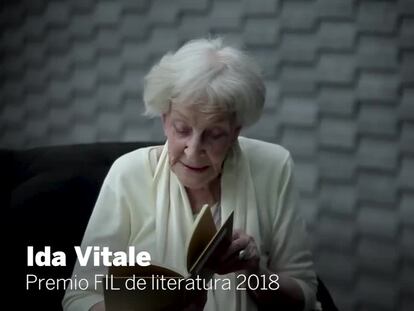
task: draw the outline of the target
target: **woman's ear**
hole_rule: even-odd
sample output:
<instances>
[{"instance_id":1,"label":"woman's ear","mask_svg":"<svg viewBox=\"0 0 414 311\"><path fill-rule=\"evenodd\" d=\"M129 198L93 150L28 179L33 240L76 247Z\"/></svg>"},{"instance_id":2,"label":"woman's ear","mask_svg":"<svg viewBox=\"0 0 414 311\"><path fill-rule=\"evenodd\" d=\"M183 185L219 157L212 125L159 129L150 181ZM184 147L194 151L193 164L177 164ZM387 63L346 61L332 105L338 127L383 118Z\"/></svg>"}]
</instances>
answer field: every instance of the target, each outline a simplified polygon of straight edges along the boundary
<instances>
[{"instance_id":1,"label":"woman's ear","mask_svg":"<svg viewBox=\"0 0 414 311\"><path fill-rule=\"evenodd\" d=\"M168 109L167 111L162 113L161 115L161 119L165 136L167 136L168 125L169 121L169 116L171 112L171 106L172 104L170 99L168 102Z\"/></svg>"},{"instance_id":2,"label":"woman's ear","mask_svg":"<svg viewBox=\"0 0 414 311\"><path fill-rule=\"evenodd\" d=\"M168 114L170 113L163 113L161 116L162 125L163 127L164 135L167 136L168 126L169 118Z\"/></svg>"},{"instance_id":3,"label":"woman's ear","mask_svg":"<svg viewBox=\"0 0 414 311\"><path fill-rule=\"evenodd\" d=\"M241 131L242 127L243 126L237 126L234 130L233 140L232 141L233 143L236 142Z\"/></svg>"}]
</instances>

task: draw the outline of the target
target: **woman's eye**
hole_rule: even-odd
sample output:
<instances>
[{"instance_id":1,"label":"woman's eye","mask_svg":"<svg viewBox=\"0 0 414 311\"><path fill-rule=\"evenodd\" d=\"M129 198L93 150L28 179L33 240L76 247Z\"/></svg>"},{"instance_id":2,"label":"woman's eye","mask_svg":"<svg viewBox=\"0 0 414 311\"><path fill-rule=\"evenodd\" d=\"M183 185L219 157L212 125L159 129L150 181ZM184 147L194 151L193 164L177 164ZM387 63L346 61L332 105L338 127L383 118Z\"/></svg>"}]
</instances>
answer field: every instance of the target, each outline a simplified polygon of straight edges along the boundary
<instances>
[{"instance_id":1,"label":"woman's eye","mask_svg":"<svg viewBox=\"0 0 414 311\"><path fill-rule=\"evenodd\" d=\"M190 133L190 129L186 127L176 126L174 128L177 133L182 135Z\"/></svg>"},{"instance_id":2,"label":"woman's eye","mask_svg":"<svg viewBox=\"0 0 414 311\"><path fill-rule=\"evenodd\" d=\"M218 139L223 137L226 136L226 133L222 131L212 131L208 133L208 136L213 139Z\"/></svg>"}]
</instances>

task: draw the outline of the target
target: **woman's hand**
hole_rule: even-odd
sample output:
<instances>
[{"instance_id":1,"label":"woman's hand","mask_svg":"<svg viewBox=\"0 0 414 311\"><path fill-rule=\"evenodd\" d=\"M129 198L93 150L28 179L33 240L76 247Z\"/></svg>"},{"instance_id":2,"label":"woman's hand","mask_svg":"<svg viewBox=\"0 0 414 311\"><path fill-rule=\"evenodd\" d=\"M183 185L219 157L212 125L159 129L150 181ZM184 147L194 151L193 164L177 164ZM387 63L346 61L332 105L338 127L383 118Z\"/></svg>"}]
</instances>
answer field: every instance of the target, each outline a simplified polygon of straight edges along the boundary
<instances>
[{"instance_id":1,"label":"woman's hand","mask_svg":"<svg viewBox=\"0 0 414 311\"><path fill-rule=\"evenodd\" d=\"M233 239L231 243L221 256L214 263L213 270L220 274L225 274L237 271L244 270L247 275L253 274L265 276L265 282L258 287L260 288L271 288L268 282L271 280L270 275L277 274L267 269L263 270L259 266L260 260L260 255L256 244L253 238L241 230L235 230L233 234ZM296 281L291 278L287 275L282 274L278 274L278 278L279 290L248 290L253 297L264 309L279 308L294 310L303 310L304 304L304 298L302 290Z\"/></svg>"},{"instance_id":2,"label":"woman's hand","mask_svg":"<svg viewBox=\"0 0 414 311\"><path fill-rule=\"evenodd\" d=\"M256 243L253 237L250 236L241 230L235 230L233 234L232 242L224 252L222 256L218 257L218 259L214 261L213 265L213 269L219 274L225 274L233 272L242 270L246 270L250 273L254 273L259 270L259 265L260 257Z\"/></svg>"}]
</instances>

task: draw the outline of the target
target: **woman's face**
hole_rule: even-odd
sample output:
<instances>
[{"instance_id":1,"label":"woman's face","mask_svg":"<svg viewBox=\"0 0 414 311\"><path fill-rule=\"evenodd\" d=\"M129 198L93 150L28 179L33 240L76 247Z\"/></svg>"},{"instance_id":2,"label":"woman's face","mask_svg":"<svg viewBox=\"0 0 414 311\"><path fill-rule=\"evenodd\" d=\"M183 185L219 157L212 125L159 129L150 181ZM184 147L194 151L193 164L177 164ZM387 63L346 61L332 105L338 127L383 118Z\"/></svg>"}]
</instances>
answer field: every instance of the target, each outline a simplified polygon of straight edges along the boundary
<instances>
[{"instance_id":1,"label":"woman's face","mask_svg":"<svg viewBox=\"0 0 414 311\"><path fill-rule=\"evenodd\" d=\"M176 175L184 186L191 189L200 189L206 187L220 175L225 156L239 134L240 128L235 126L234 118L228 113L208 113L199 111L195 105L181 105L171 104L170 111L162 116L163 126L165 134L168 140L168 147L170 166L172 170Z\"/></svg>"}]
</instances>

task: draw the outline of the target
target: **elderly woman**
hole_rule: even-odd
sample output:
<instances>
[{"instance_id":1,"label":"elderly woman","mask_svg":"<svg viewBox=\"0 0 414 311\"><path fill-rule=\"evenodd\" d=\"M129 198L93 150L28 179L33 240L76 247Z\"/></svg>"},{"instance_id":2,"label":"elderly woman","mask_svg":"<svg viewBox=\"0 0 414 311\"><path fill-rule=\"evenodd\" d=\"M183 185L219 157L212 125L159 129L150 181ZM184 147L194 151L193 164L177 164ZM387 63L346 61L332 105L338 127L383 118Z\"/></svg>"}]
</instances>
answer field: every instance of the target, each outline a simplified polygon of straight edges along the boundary
<instances>
[{"instance_id":1,"label":"elderly woman","mask_svg":"<svg viewBox=\"0 0 414 311\"><path fill-rule=\"evenodd\" d=\"M189 234L196 215L205 203L211 206L217 226L234 210L234 229L233 240L215 265L216 277L226 276L235 284L237 274L265 276L263 286L256 290L241 291L232 286L230 290L211 289L198 295L183 308L199 310L257 310L261 305L292 310L307 310L312 308L315 301L316 279L310 252L307 247L304 225L297 209L293 176L293 165L289 152L280 146L251 139L239 137L240 130L258 120L261 114L265 97L265 89L259 70L251 59L240 50L225 46L220 39L209 40L201 39L188 42L174 53L168 53L152 69L145 79L144 99L147 115L160 116L167 141L164 146L155 146L136 150L121 157L113 165L104 182L84 236L83 245L105 245L114 250L127 249L130 245L150 253L154 261L185 270L185 239ZM91 288L87 290L68 290L63 301L65 310L105 310L102 292ZM82 267L77 263L73 275L92 279L96 273L104 274L106 269L98 267ZM278 274L280 286L278 290L264 290L271 274Z\"/></svg>"}]
</instances>

